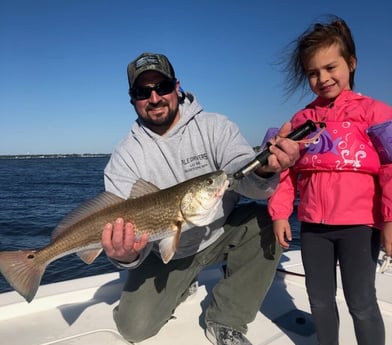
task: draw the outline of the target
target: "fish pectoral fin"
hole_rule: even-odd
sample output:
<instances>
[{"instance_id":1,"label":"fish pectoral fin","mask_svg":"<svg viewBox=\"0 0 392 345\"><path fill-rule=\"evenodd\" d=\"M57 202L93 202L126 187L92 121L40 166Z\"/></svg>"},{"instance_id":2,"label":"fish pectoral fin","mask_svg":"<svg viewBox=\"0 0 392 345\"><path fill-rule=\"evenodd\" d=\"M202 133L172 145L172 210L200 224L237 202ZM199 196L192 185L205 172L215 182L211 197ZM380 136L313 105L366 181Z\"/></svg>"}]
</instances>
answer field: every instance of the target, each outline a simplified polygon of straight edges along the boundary
<instances>
[{"instance_id":1,"label":"fish pectoral fin","mask_svg":"<svg viewBox=\"0 0 392 345\"><path fill-rule=\"evenodd\" d=\"M102 248L98 248L100 249L87 250L79 252L77 254L86 264L90 264L94 262L97 257L98 257L102 250Z\"/></svg>"},{"instance_id":2,"label":"fish pectoral fin","mask_svg":"<svg viewBox=\"0 0 392 345\"><path fill-rule=\"evenodd\" d=\"M176 225L176 230L173 236L167 237L163 239L159 242L159 248L162 259L165 264L169 262L172 258L177 250L181 233L182 223L181 221L178 221Z\"/></svg>"},{"instance_id":3,"label":"fish pectoral fin","mask_svg":"<svg viewBox=\"0 0 392 345\"><path fill-rule=\"evenodd\" d=\"M161 254L162 259L165 264L169 262L171 260L175 253L175 250L173 250L173 240L174 236L170 236L170 237L165 238L160 241L159 244L160 256Z\"/></svg>"}]
</instances>

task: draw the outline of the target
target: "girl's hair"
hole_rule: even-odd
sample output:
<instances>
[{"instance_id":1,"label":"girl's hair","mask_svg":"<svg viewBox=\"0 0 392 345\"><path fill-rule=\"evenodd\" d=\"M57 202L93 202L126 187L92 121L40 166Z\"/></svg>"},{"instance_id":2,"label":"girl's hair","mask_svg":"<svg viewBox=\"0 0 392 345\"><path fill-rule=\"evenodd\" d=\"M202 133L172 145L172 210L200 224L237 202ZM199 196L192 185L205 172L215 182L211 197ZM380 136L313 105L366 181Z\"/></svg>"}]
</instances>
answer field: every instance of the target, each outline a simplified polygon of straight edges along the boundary
<instances>
[{"instance_id":1,"label":"girl's hair","mask_svg":"<svg viewBox=\"0 0 392 345\"><path fill-rule=\"evenodd\" d=\"M337 43L340 47L340 51L342 56L350 67L353 67L352 63L357 60L354 40L350 30L344 20L336 16L330 16L329 23L316 23L312 25L295 40L289 44L289 52L286 56L286 59L282 60L286 74L286 91L288 95L291 95L299 88L305 91L307 84L306 68L309 61L318 49L328 47ZM349 81L352 90L354 87L354 80L355 68L351 68Z\"/></svg>"}]
</instances>

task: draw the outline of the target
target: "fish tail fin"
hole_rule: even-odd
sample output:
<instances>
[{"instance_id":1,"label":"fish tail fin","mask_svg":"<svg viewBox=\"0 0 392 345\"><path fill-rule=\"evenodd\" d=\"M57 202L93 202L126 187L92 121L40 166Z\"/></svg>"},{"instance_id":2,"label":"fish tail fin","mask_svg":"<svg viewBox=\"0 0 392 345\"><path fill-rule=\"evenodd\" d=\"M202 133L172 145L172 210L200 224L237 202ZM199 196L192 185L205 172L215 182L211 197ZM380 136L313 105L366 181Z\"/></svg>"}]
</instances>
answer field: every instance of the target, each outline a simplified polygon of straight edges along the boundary
<instances>
[{"instance_id":1,"label":"fish tail fin","mask_svg":"<svg viewBox=\"0 0 392 345\"><path fill-rule=\"evenodd\" d=\"M34 250L22 250L20 251L6 251L0 252L0 272L14 289L30 303L34 297L38 289L42 277L45 271L47 264L38 263L36 259L37 252Z\"/></svg>"}]
</instances>

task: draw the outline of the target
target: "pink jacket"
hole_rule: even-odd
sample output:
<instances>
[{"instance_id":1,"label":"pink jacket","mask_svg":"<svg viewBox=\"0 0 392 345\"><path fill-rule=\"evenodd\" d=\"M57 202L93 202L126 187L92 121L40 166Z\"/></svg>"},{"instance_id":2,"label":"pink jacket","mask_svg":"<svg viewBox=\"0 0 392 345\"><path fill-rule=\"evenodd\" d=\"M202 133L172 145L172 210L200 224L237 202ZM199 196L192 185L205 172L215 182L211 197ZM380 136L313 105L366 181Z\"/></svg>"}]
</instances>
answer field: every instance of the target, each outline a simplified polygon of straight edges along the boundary
<instances>
[{"instance_id":1,"label":"pink jacket","mask_svg":"<svg viewBox=\"0 0 392 345\"><path fill-rule=\"evenodd\" d=\"M324 122L328 125L317 141L311 144L302 145L300 158L294 167L281 173L281 181L275 193L269 200L268 206L270 214L273 220L282 219L288 219L293 210L293 205L299 191L298 218L301 221L334 225L364 224L381 228L384 221L392 221L392 163L381 165L378 155L365 130L370 126L387 121L392 119L392 107L386 104L350 91L343 91L332 104L318 98L304 109L295 114L291 121L294 129L309 119Z\"/></svg>"}]
</instances>

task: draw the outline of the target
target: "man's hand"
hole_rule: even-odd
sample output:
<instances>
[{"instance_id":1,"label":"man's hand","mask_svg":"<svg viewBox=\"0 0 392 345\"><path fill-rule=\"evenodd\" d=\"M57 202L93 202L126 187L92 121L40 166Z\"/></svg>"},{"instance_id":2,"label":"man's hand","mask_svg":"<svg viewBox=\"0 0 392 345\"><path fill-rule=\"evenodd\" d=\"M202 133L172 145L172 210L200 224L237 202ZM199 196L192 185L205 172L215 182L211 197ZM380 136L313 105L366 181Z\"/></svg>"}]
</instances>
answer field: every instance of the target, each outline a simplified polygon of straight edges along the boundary
<instances>
[{"instance_id":1,"label":"man's hand","mask_svg":"<svg viewBox=\"0 0 392 345\"><path fill-rule=\"evenodd\" d=\"M276 137L269 140L272 145L268 148L271 154L268 158L268 164L259 168L255 171L261 176L266 173L277 173L282 171L294 165L299 157L299 145L293 140L285 138L291 132L291 124L287 121L281 128L278 133Z\"/></svg>"},{"instance_id":2,"label":"man's hand","mask_svg":"<svg viewBox=\"0 0 392 345\"><path fill-rule=\"evenodd\" d=\"M134 261L138 258L139 254L146 246L148 242L148 235L144 234L138 239L135 238L135 234L131 223L126 223L124 226L124 221L122 218L118 218L114 225L110 223L106 224L103 230L102 237L102 245L105 252L108 257L124 263L130 263Z\"/></svg>"}]
</instances>

